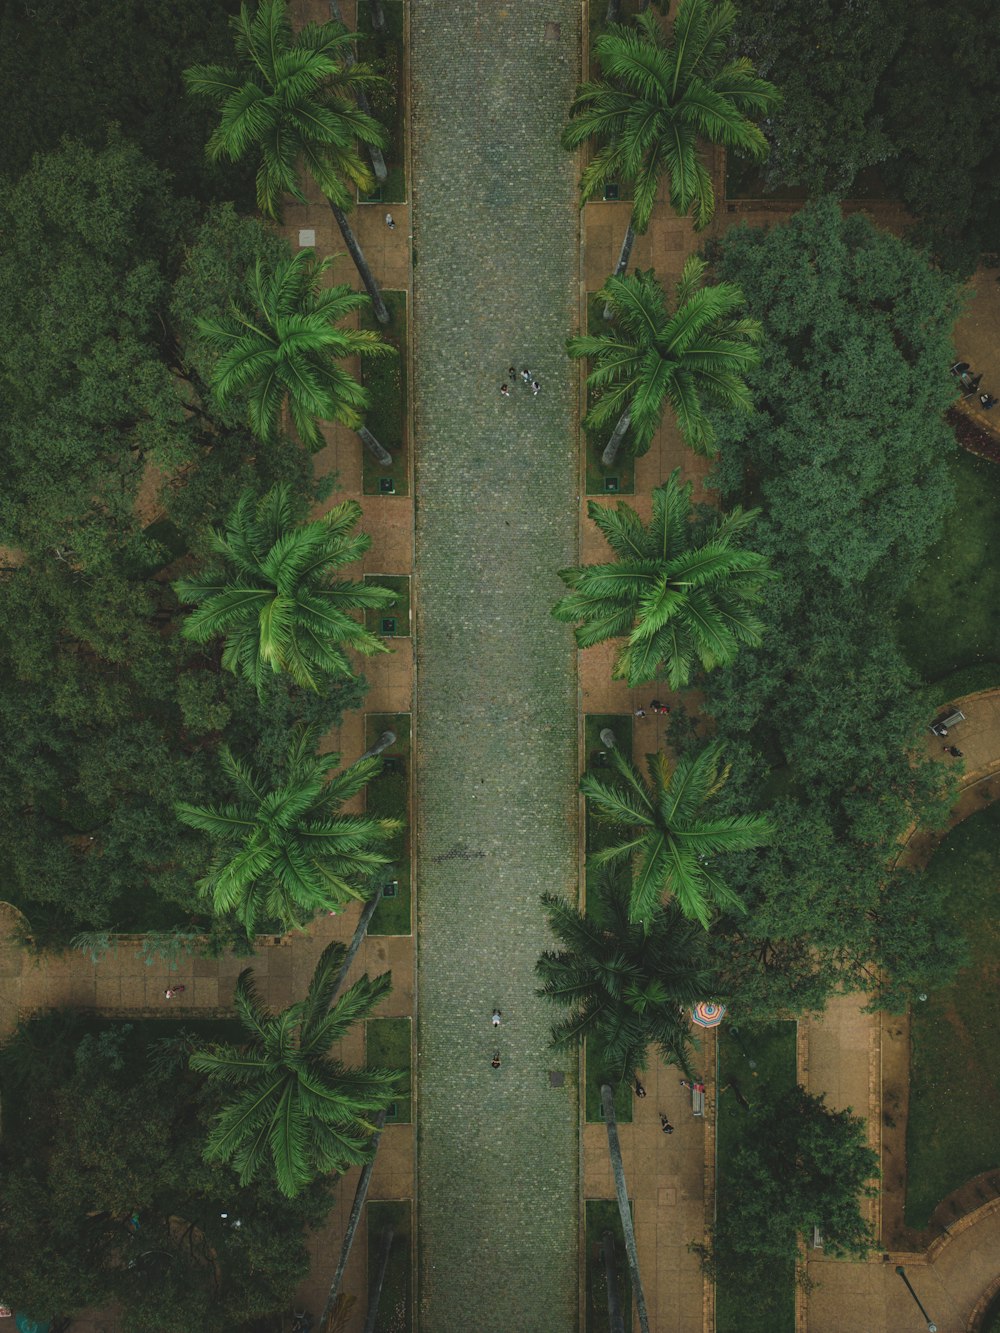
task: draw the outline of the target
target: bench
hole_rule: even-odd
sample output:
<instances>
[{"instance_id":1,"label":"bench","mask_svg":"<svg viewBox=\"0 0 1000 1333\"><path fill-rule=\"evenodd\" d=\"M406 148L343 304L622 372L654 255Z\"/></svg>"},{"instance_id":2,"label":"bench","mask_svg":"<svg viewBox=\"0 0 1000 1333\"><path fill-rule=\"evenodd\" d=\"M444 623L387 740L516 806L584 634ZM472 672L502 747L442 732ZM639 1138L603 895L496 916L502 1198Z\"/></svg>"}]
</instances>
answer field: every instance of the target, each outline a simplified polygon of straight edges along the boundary
<instances>
[{"instance_id":1,"label":"bench","mask_svg":"<svg viewBox=\"0 0 1000 1333\"><path fill-rule=\"evenodd\" d=\"M694 1116L704 1116L705 1102L705 1091L704 1084L698 1083L694 1083L691 1088L692 1112Z\"/></svg>"}]
</instances>

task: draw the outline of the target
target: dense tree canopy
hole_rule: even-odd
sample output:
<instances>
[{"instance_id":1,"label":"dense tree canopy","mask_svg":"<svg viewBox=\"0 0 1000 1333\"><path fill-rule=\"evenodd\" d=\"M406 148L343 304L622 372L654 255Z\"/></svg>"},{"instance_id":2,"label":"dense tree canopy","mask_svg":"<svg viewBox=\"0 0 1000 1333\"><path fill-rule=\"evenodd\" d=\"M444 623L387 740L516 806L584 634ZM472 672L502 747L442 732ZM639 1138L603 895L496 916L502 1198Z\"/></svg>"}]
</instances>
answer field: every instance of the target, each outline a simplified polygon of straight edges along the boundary
<instances>
[{"instance_id":1,"label":"dense tree canopy","mask_svg":"<svg viewBox=\"0 0 1000 1333\"><path fill-rule=\"evenodd\" d=\"M204 351L196 341L196 320L223 312L257 263L288 252L284 244L228 207L211 208L203 217L172 194L165 176L128 143L116 138L101 152L70 144L36 164L0 202L6 239L0 259L0 463L6 483L0 496L0 694L0 831L5 845L3 897L25 910L37 939L63 938L84 928L135 928L180 923L199 907L193 881L205 870L205 850L169 813L173 800L213 801L225 793L210 752L222 738L272 770L288 739L278 735L299 720L326 728L363 694L362 685L346 682L317 696L270 681L261 705L246 686L220 670L219 653L188 644L174 631L182 617L168 581L179 556L207 551L214 521L247 485L287 484L300 518L318 493L307 452L284 438L264 447L244 427L245 402L221 410L206 388Z\"/></svg>"},{"instance_id":2,"label":"dense tree canopy","mask_svg":"<svg viewBox=\"0 0 1000 1333\"><path fill-rule=\"evenodd\" d=\"M864 1121L847 1111L835 1112L826 1107L823 1100L798 1087L789 1093L762 1096L747 1109L730 1109L729 1113L748 1117L749 1124L719 1183L719 1209L713 1239L713 1258L716 1266L760 1268L776 1260L797 1260L800 1239L819 1227L827 1255L863 1258L877 1239L861 1211L860 1199L877 1194L878 1154L867 1145Z\"/></svg>"},{"instance_id":3,"label":"dense tree canopy","mask_svg":"<svg viewBox=\"0 0 1000 1333\"><path fill-rule=\"evenodd\" d=\"M58 1014L25 1024L3 1054L4 1119L0 1153L0 1261L5 1297L38 1317L121 1303L128 1333L160 1333L165 1328L183 1328L186 1333L233 1333L248 1320L286 1308L307 1270L306 1227L320 1225L329 1207L329 1182L318 1181L288 1201L267 1180L242 1186L228 1169L207 1169L201 1153L217 1103L207 1082L185 1067L201 1024L186 1031L161 1024L83 1024L77 1016Z\"/></svg>"},{"instance_id":4,"label":"dense tree canopy","mask_svg":"<svg viewBox=\"0 0 1000 1333\"><path fill-rule=\"evenodd\" d=\"M182 72L191 62L217 59L230 47L229 18L237 7L236 0L101 0L82 5L73 0L47 0L43 10L26 0L5 0L0 7L0 85L4 90L4 134L0 143L0 173L17 180L30 166L34 155L54 151L67 133L94 149L102 148L111 122L159 166L171 172L179 194L203 199L233 199L246 208L253 204L253 170L211 165L204 160L203 146L211 116L208 109L188 101L183 94Z\"/></svg>"},{"instance_id":5,"label":"dense tree canopy","mask_svg":"<svg viewBox=\"0 0 1000 1333\"><path fill-rule=\"evenodd\" d=\"M766 629L760 649L743 651L730 668L705 677L706 704L734 766L726 796L738 810L751 798L771 797L781 836L729 878L749 912L725 923L716 948L725 983L762 1012L819 1004L835 984L870 986L869 963L892 965L894 993L926 986L927 968L954 965L957 950L938 901L915 893L908 872L891 875L888 867L895 841L914 818L932 819L947 809L947 785L940 766L912 761L910 750L927 721L925 706L893 640L892 613L922 553L934 541L950 502L945 456L955 446L941 416L952 395L950 327L957 307L956 288L903 243L826 203L806 209L784 227L729 232L720 272L743 287L749 308L765 326L762 363L751 378L760 410L750 419L734 413L719 428L727 442L716 474L724 496L760 504L753 542L781 576L765 593L760 613Z\"/></svg>"},{"instance_id":6,"label":"dense tree canopy","mask_svg":"<svg viewBox=\"0 0 1000 1333\"><path fill-rule=\"evenodd\" d=\"M782 88L785 97L762 125L771 149L765 171L769 184L804 184L813 194L829 189L845 197L879 188L901 200L917 221L917 236L931 244L941 264L961 274L972 273L982 254L996 254L1000 229L1000 144L996 128L1000 114L1000 11L991 0L973 0L959 7L931 0L884 0L878 5L846 5L826 0L741 0L732 48L751 57L760 71ZM878 178L858 181L858 173L875 166Z\"/></svg>"}]
</instances>

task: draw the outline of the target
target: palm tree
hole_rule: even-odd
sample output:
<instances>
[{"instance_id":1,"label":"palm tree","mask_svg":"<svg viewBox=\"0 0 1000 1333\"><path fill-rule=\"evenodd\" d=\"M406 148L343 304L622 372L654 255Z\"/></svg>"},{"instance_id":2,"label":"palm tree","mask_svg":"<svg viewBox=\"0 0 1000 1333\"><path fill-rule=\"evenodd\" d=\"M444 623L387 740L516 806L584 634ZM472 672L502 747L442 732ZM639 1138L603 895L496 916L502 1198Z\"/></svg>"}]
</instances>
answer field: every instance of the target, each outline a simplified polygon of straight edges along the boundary
<instances>
[{"instance_id":1,"label":"palm tree","mask_svg":"<svg viewBox=\"0 0 1000 1333\"><path fill-rule=\"evenodd\" d=\"M612 674L634 686L653 681L665 669L671 689L688 685L696 659L705 670L732 662L741 644L758 645L764 626L748 607L760 598L764 583L775 576L762 555L741 549L738 538L760 512L735 510L697 523L691 521L691 482L680 487L677 468L665 483L652 491L652 520L646 525L628 504L620 501L614 509L590 500L587 513L604 535L615 557L613 562L566 569L558 575L571 590L553 608L552 616L564 623L580 622L574 632L580 649L618 637L625 637Z\"/></svg>"},{"instance_id":2,"label":"palm tree","mask_svg":"<svg viewBox=\"0 0 1000 1333\"><path fill-rule=\"evenodd\" d=\"M314 451L324 446L317 420L335 420L355 430L361 426L369 395L337 361L364 353L370 356L395 354L396 350L372 330L337 327L340 321L366 303L368 298L343 284L322 288L321 279L333 264L335 256L317 263L313 250L304 250L279 261L272 272L264 273L259 260L249 285L253 304L251 311L236 308L224 319L198 319L197 326L206 343L219 354L212 371L212 387L223 405L244 390L248 393L250 428L259 439L270 443L276 438L283 404L287 401L300 439Z\"/></svg>"},{"instance_id":3,"label":"palm tree","mask_svg":"<svg viewBox=\"0 0 1000 1333\"><path fill-rule=\"evenodd\" d=\"M336 942L326 948L319 959L305 998L273 1016L259 999L249 968L241 973L234 992L234 1006L249 1036L246 1045L220 1044L191 1055L191 1067L222 1087L225 1104L216 1117L204 1151L207 1162L231 1162L244 1186L272 1170L280 1192L292 1198L319 1175L341 1171L369 1160L375 1127L369 1115L384 1109L395 1095L401 1074L386 1069L349 1069L329 1055L332 1047L343 1039L355 1022L367 1016L392 988L390 973L371 980L366 974L336 1001L332 986L344 949Z\"/></svg>"},{"instance_id":4,"label":"palm tree","mask_svg":"<svg viewBox=\"0 0 1000 1333\"><path fill-rule=\"evenodd\" d=\"M223 634L222 666L250 680L261 693L267 671L288 673L297 683L317 690L322 675L354 675L343 646L367 655L389 651L384 643L349 613L359 609L392 607L396 594L382 587L334 578L335 573L367 552L372 538L352 531L362 515L357 501L344 501L313 522L298 522L295 517L289 485L279 483L258 500L252 491L243 492L224 531L213 532L212 545L222 564L173 583L178 598L197 607L183 622L182 635L200 644Z\"/></svg>"},{"instance_id":5,"label":"palm tree","mask_svg":"<svg viewBox=\"0 0 1000 1333\"><path fill-rule=\"evenodd\" d=\"M377 86L381 78L366 64L352 61L354 37L336 22L310 23L293 35L286 0L260 0L253 14L244 3L233 22L237 62L233 65L195 65L184 72L188 91L211 98L221 109L220 121L207 143L209 158L239 161L252 149L260 153L256 195L261 212L278 219L283 194L305 201L298 177L300 164L311 175L328 202L371 299L379 323L388 323L389 315L376 282L345 216L355 187L367 193L374 185L371 171L358 154L358 143L385 148L388 139L384 127L356 105L355 91Z\"/></svg>"},{"instance_id":6,"label":"palm tree","mask_svg":"<svg viewBox=\"0 0 1000 1333\"><path fill-rule=\"evenodd\" d=\"M768 152L766 140L760 128L748 118L773 108L781 94L772 84L756 76L748 58L730 58L729 39L737 12L729 0L681 0L669 38L652 12L637 14L634 28L615 24L593 44L603 78L578 87L561 143L570 151L592 138L600 145L581 176L582 203L599 193L607 181L623 179L633 184L634 198L628 233L644 233L648 227L662 175L668 175L670 204L681 216L693 212L696 229L706 227L714 214L714 194L710 173L698 157L698 140L703 139L762 161ZM616 273L620 275L627 267L630 242L628 234Z\"/></svg>"},{"instance_id":7,"label":"palm tree","mask_svg":"<svg viewBox=\"0 0 1000 1333\"><path fill-rule=\"evenodd\" d=\"M583 424L597 430L618 419L601 461L611 467L628 430L632 431L631 451L638 457L648 450L668 402L674 410L685 442L698 453L711 454L715 443L715 432L705 412L703 398L729 409L751 411L754 403L743 377L759 362L760 322L737 313L745 300L739 288L731 283L702 286L706 263L694 255L687 260L676 288L675 314L669 315L666 295L652 270L608 279L600 294L607 299L617 322L607 334L571 336L566 345L572 357L592 357L596 363L588 378L593 404Z\"/></svg>"},{"instance_id":8,"label":"palm tree","mask_svg":"<svg viewBox=\"0 0 1000 1333\"><path fill-rule=\"evenodd\" d=\"M655 1042L663 1062L678 1066L690 1077L689 1053L694 1043L684 1008L702 1000L712 987L704 955L704 932L684 916L676 900L654 906L644 926L629 920L630 887L623 866L602 877L595 900L585 916L562 897L543 895L551 929L562 946L561 952L545 951L535 967L544 984L538 992L572 1011L552 1028L553 1045L570 1046L590 1035L595 1044L592 1050L601 1080L620 1083L645 1066L646 1047Z\"/></svg>"},{"instance_id":9,"label":"palm tree","mask_svg":"<svg viewBox=\"0 0 1000 1333\"><path fill-rule=\"evenodd\" d=\"M315 754L316 733L302 728L292 737L284 783L274 790L225 746L220 752L220 764L240 798L239 802L210 808L177 801L174 809L183 823L209 834L217 846L209 872L197 885L211 899L215 916L234 913L250 936L261 919L279 922L283 929L303 926L320 910L336 910L352 900L368 897L372 875L392 862L384 847L401 826L401 820L339 814L340 807L359 792L382 770L381 758L363 759L331 778L330 771L340 759L337 754Z\"/></svg>"},{"instance_id":10,"label":"palm tree","mask_svg":"<svg viewBox=\"0 0 1000 1333\"><path fill-rule=\"evenodd\" d=\"M631 861L633 876L630 890L629 921L649 924L659 903L669 895L676 901L682 914L708 928L713 907L744 910L736 894L710 868L712 858L719 853L749 850L768 842L773 830L769 819L760 815L702 817L701 808L723 788L730 769L722 766L719 744L712 742L695 755L682 757L672 769L665 753L647 755L649 783L616 746L608 750L608 760L617 772L616 780L586 773L579 786L590 803L590 812L599 822L623 831L620 840L589 855L589 863L595 868Z\"/></svg>"}]
</instances>

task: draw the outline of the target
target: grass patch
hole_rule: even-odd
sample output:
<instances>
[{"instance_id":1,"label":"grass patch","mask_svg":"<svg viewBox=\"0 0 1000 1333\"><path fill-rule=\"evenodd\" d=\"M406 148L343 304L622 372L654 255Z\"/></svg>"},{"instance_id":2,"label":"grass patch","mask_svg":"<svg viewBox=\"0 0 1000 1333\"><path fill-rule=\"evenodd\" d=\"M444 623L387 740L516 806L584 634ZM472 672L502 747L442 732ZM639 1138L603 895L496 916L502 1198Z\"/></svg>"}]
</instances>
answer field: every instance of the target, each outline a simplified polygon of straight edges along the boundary
<instances>
[{"instance_id":1,"label":"grass patch","mask_svg":"<svg viewBox=\"0 0 1000 1333\"><path fill-rule=\"evenodd\" d=\"M401 203L407 200L407 186L405 168L404 21L402 0L382 0L386 26L384 33L373 29L370 7L364 0L359 0L357 8L358 60L372 63L388 82L388 88L368 91L373 116L387 129L389 141L383 155L389 176L376 195L384 203Z\"/></svg>"},{"instance_id":2,"label":"grass patch","mask_svg":"<svg viewBox=\"0 0 1000 1333\"><path fill-rule=\"evenodd\" d=\"M745 1134L746 1118L740 1097L752 1104L761 1089L774 1094L792 1090L796 1083L796 1025L792 1022L740 1026L736 1033L725 1021L719 1033L719 1054L717 1132L717 1206L720 1213L726 1208L726 1171ZM719 1270L716 1281L716 1333L795 1333L795 1264L770 1263L766 1283L739 1270Z\"/></svg>"},{"instance_id":3,"label":"grass patch","mask_svg":"<svg viewBox=\"0 0 1000 1333\"><path fill-rule=\"evenodd\" d=\"M405 1079L400 1086L400 1094L396 1099L396 1113L390 1123L411 1123L410 1077L411 1065L411 1021L408 1017L370 1019L366 1023L366 1061L369 1067L404 1071Z\"/></svg>"},{"instance_id":4,"label":"grass patch","mask_svg":"<svg viewBox=\"0 0 1000 1333\"><path fill-rule=\"evenodd\" d=\"M411 736L409 713L389 714L371 713L365 717L365 743L367 748L374 744L385 730L394 731L398 740L383 754L384 770L366 789L366 809L369 814L403 819L404 827L391 841L389 848L393 861L391 872L384 875L384 883L397 882L394 896L382 896L368 931L369 935L408 935L412 933L411 906L409 805L409 777L411 758Z\"/></svg>"},{"instance_id":5,"label":"grass patch","mask_svg":"<svg viewBox=\"0 0 1000 1333\"><path fill-rule=\"evenodd\" d=\"M586 714L584 721L584 747L586 768L600 770L604 767L602 756L607 752L600 738L600 731L608 727L614 732L618 745L626 754L631 755L633 739L633 719L630 715L612 714ZM588 1038L585 1042L585 1113L588 1124L603 1122L600 1093L600 1071L595 1068L591 1077L593 1045ZM592 819L588 808L586 815L586 849L588 853L600 850L614 841L617 835L613 829ZM631 1085L624 1081L615 1088L615 1107L617 1119L624 1123L631 1123L633 1110ZM594 879L588 864L586 872L588 899Z\"/></svg>"},{"instance_id":6,"label":"grass patch","mask_svg":"<svg viewBox=\"0 0 1000 1333\"><path fill-rule=\"evenodd\" d=\"M934 683L969 667L994 664L1000 661L1000 566L994 556L996 535L1000 529L1000 466L959 449L947 459L956 496L955 516L960 516L960 528L949 522L940 540L929 551L915 577L910 594L900 604L898 611L898 635L901 649L914 670L925 680Z\"/></svg>"},{"instance_id":7,"label":"grass patch","mask_svg":"<svg viewBox=\"0 0 1000 1333\"><path fill-rule=\"evenodd\" d=\"M617 1200L586 1200L585 1205L586 1282L586 1304L585 1333L605 1333L609 1326L606 1277L602 1246L603 1232L610 1231L614 1239L614 1244L619 1298L622 1311L625 1333L632 1333L632 1288Z\"/></svg>"},{"instance_id":8,"label":"grass patch","mask_svg":"<svg viewBox=\"0 0 1000 1333\"><path fill-rule=\"evenodd\" d=\"M371 1201L366 1206L368 1268L369 1291L377 1276L380 1250L380 1238L385 1228L390 1225L394 1228L394 1237L373 1333L410 1333L413 1323L411 1270L412 1206L409 1201Z\"/></svg>"},{"instance_id":9,"label":"grass patch","mask_svg":"<svg viewBox=\"0 0 1000 1333\"><path fill-rule=\"evenodd\" d=\"M954 983L913 1008L911 1032L910 1098L907 1131L907 1162L906 1225L919 1229L926 1226L935 1207L954 1190L978 1174L1000 1166L1000 991L996 983L1000 936L1000 804L991 805L964 820L941 841L926 874L947 882L953 920L967 933L970 965L960 971Z\"/></svg>"},{"instance_id":10,"label":"grass patch","mask_svg":"<svg viewBox=\"0 0 1000 1333\"><path fill-rule=\"evenodd\" d=\"M407 348L408 315L406 292L383 291L382 295L390 315L390 322L384 326L379 324L369 304L361 310L361 328L376 330L397 349L397 355L377 357L361 356L361 381L369 392L371 404L364 423L393 458L392 467L382 468L363 445L363 494L382 494L383 479L391 478L394 495L408 495Z\"/></svg>"},{"instance_id":11,"label":"grass patch","mask_svg":"<svg viewBox=\"0 0 1000 1333\"><path fill-rule=\"evenodd\" d=\"M365 614L365 624L367 629L376 634L382 635L382 619L389 617L395 619L396 627L393 635L385 637L407 638L411 636L410 621L410 576L374 575L367 575L363 581L367 584L372 584L391 589L396 595L396 604L388 610L366 609Z\"/></svg>"},{"instance_id":12,"label":"grass patch","mask_svg":"<svg viewBox=\"0 0 1000 1333\"><path fill-rule=\"evenodd\" d=\"M601 455L613 431L613 425L596 431L583 428L586 469L586 495L591 496L613 494L629 495L634 494L634 459L629 450L627 436L613 468L605 468L601 462ZM587 306L588 335L599 336L607 332L610 326L603 318L604 301L595 293L588 293ZM609 492L606 488L606 478L617 478L617 491ZM586 393L586 409L589 413L592 406L592 392L588 385ZM588 359L587 370L592 369L592 362Z\"/></svg>"}]
</instances>

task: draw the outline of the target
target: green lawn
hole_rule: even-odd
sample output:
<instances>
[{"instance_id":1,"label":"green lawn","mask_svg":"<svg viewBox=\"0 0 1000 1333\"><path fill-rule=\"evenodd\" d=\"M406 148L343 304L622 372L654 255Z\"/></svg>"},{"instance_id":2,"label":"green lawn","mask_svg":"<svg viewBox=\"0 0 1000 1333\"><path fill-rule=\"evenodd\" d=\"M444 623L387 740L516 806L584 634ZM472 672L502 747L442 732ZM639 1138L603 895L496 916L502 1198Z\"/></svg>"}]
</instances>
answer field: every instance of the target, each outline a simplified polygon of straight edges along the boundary
<instances>
[{"instance_id":1,"label":"green lawn","mask_svg":"<svg viewBox=\"0 0 1000 1333\"><path fill-rule=\"evenodd\" d=\"M411 634L410 619L410 577L406 575L402 576L382 575L366 575L364 582L391 589L396 595L395 606L387 610L379 610L369 609L365 611L365 625L371 632L382 635L382 619L390 618L396 620L395 629L389 637L409 638Z\"/></svg>"},{"instance_id":2,"label":"green lawn","mask_svg":"<svg viewBox=\"0 0 1000 1333\"><path fill-rule=\"evenodd\" d=\"M728 1017L722 1023L719 1040L719 1088L717 1118L717 1207L720 1212L726 1207L726 1173L729 1160L738 1147L747 1124L740 1097L752 1104L759 1089L791 1090L796 1084L796 1023L787 1021L763 1025L740 1024L736 1035ZM771 1264L767 1283L751 1283L744 1272L719 1271L716 1282L716 1333L795 1333L794 1307L795 1279L794 1264Z\"/></svg>"},{"instance_id":3,"label":"green lawn","mask_svg":"<svg viewBox=\"0 0 1000 1333\"><path fill-rule=\"evenodd\" d=\"M976 689L1000 683L1000 566L995 557L997 536L1000 531L1000 466L960 449L948 459L957 501L940 540L929 552L915 578L910 595L900 605L898 613L899 643L912 666L925 681L936 682L974 667L980 668L974 679ZM958 697L949 687L949 697Z\"/></svg>"},{"instance_id":4,"label":"green lawn","mask_svg":"<svg viewBox=\"0 0 1000 1333\"><path fill-rule=\"evenodd\" d=\"M379 1307L379 1314L374 1326L375 1333L409 1333L412 1327L411 1263L412 1209L410 1201L371 1201L366 1206L368 1269L369 1290L376 1276L380 1247L380 1238L386 1226L393 1225L394 1237Z\"/></svg>"},{"instance_id":5,"label":"green lawn","mask_svg":"<svg viewBox=\"0 0 1000 1333\"><path fill-rule=\"evenodd\" d=\"M586 1284L586 1302L585 1333L605 1333L609 1326L607 1299L607 1285L602 1246L603 1233L609 1230L614 1238L619 1298L623 1315L625 1333L632 1333L632 1295L630 1271L628 1266L620 1215L617 1200L587 1200L585 1204Z\"/></svg>"},{"instance_id":6,"label":"green lawn","mask_svg":"<svg viewBox=\"0 0 1000 1333\"><path fill-rule=\"evenodd\" d=\"M998 802L969 817L942 840L929 866L928 875L947 878L955 920L969 933L970 962L952 985L913 1007L909 1114L907 1130L907 1190L905 1220L909 1227L924 1228L937 1204L969 1179L1000 1164L1000 990L997 985L997 960L1000 955L1000 806Z\"/></svg>"},{"instance_id":7,"label":"green lawn","mask_svg":"<svg viewBox=\"0 0 1000 1333\"><path fill-rule=\"evenodd\" d=\"M371 62L387 81L387 88L368 91L373 114L388 129L389 143L383 154L388 173L387 181L377 189L375 197L386 203L402 203L408 198L405 167L404 31L403 5L400 0L382 0L387 30L383 33L375 33L372 27L370 9L365 0L359 0L357 11L357 29L361 36L358 47L359 60Z\"/></svg>"},{"instance_id":8,"label":"green lawn","mask_svg":"<svg viewBox=\"0 0 1000 1333\"><path fill-rule=\"evenodd\" d=\"M396 1099L396 1112L390 1123L411 1123L410 1079L411 1061L411 1021L408 1017L371 1019L366 1022L366 1062L369 1067L393 1069L403 1071L406 1077L400 1088L400 1094Z\"/></svg>"},{"instance_id":9,"label":"green lawn","mask_svg":"<svg viewBox=\"0 0 1000 1333\"><path fill-rule=\"evenodd\" d=\"M393 858L392 872L385 875L385 885L396 883L395 895L382 897L369 926L369 935L409 935L411 931L410 837L409 822L409 777L411 757L410 738L410 717L409 713L391 714L366 714L365 748L374 744L385 730L393 730L398 740L383 754L384 770L366 789L366 809L369 814L403 819L404 827L390 842L390 853Z\"/></svg>"},{"instance_id":10,"label":"green lawn","mask_svg":"<svg viewBox=\"0 0 1000 1333\"><path fill-rule=\"evenodd\" d=\"M584 429L586 469L586 492L588 496L612 494L630 495L634 493L634 460L628 448L628 436L619 453L614 467L609 469L602 466L601 455L613 431L613 425L598 431ZM608 332L611 326L603 319L604 301L594 293L588 293L587 307L588 317L588 332L592 337ZM617 483L613 491L609 491L605 481L612 477ZM588 412L592 405L592 394L587 388L586 407ZM591 370L591 364L588 360L587 369Z\"/></svg>"},{"instance_id":11,"label":"green lawn","mask_svg":"<svg viewBox=\"0 0 1000 1333\"><path fill-rule=\"evenodd\" d=\"M383 290L382 295L390 315L389 324L379 325L369 305L362 309L360 323L362 328L376 330L397 349L397 355L376 357L361 355L361 381L369 391L371 405L366 417L366 426L393 458L392 467L381 467L363 444L363 494L383 494L386 483L391 482L391 494L408 495L407 352L408 313L406 292Z\"/></svg>"}]
</instances>

